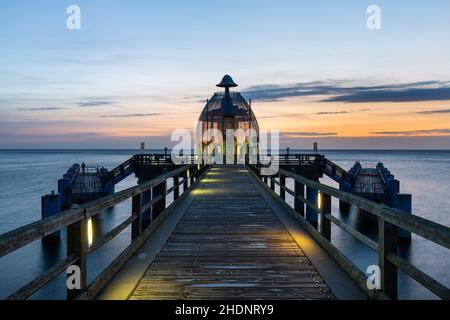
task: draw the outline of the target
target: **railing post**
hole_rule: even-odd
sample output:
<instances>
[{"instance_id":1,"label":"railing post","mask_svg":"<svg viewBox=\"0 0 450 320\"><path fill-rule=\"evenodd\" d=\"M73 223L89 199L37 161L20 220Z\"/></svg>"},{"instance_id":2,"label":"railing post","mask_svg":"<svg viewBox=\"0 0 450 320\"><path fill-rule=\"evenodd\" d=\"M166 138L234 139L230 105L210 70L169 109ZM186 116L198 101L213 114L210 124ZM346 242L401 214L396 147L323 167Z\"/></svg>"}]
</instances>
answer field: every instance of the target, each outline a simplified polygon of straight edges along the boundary
<instances>
[{"instance_id":1,"label":"railing post","mask_svg":"<svg viewBox=\"0 0 450 320\"><path fill-rule=\"evenodd\" d=\"M188 188L188 168L187 170L183 172L183 192L187 192L186 191Z\"/></svg>"},{"instance_id":2,"label":"railing post","mask_svg":"<svg viewBox=\"0 0 450 320\"><path fill-rule=\"evenodd\" d=\"M270 177L270 188L274 193L275 191L275 176L273 175L271 176Z\"/></svg>"},{"instance_id":3,"label":"railing post","mask_svg":"<svg viewBox=\"0 0 450 320\"><path fill-rule=\"evenodd\" d=\"M284 188L286 184L286 177L280 173L279 175L280 189L280 195L281 199L285 200L285 197L286 193Z\"/></svg>"},{"instance_id":4,"label":"railing post","mask_svg":"<svg viewBox=\"0 0 450 320\"><path fill-rule=\"evenodd\" d=\"M138 194L132 198L132 215L136 217L132 224L132 241L133 241L141 234L142 230L142 209L141 200L142 194Z\"/></svg>"},{"instance_id":5,"label":"railing post","mask_svg":"<svg viewBox=\"0 0 450 320\"><path fill-rule=\"evenodd\" d=\"M87 221L88 220L84 219L67 227L67 255L69 256L73 254L77 254L78 258L73 265L77 266L80 271L79 278L80 285L80 289L71 289L67 288L67 300L74 300L80 294L84 292L87 288L87 256L88 250L87 227ZM67 277L73 277L75 274L68 274Z\"/></svg>"},{"instance_id":6,"label":"railing post","mask_svg":"<svg viewBox=\"0 0 450 320\"><path fill-rule=\"evenodd\" d=\"M378 221L379 235L379 265L381 273L381 290L385 292L392 300L397 300L398 296L398 271L396 266L387 259L387 257L390 253L397 254L397 228L393 225L385 221L380 217Z\"/></svg>"},{"instance_id":7,"label":"railing post","mask_svg":"<svg viewBox=\"0 0 450 320\"><path fill-rule=\"evenodd\" d=\"M190 184L191 186L194 182L195 174L195 170L194 172L195 169L193 165L190 169L189 167Z\"/></svg>"},{"instance_id":8,"label":"railing post","mask_svg":"<svg viewBox=\"0 0 450 320\"><path fill-rule=\"evenodd\" d=\"M175 175L173 178L174 192L174 201L178 199L179 197L180 192L179 183L179 175Z\"/></svg>"},{"instance_id":9,"label":"railing post","mask_svg":"<svg viewBox=\"0 0 450 320\"><path fill-rule=\"evenodd\" d=\"M304 198L305 194L305 189L304 184L300 183L301 182L294 181L294 190L295 194L294 205L295 212L296 211L302 216L306 215L305 214L305 206L304 202L297 198L300 196Z\"/></svg>"},{"instance_id":10,"label":"railing post","mask_svg":"<svg viewBox=\"0 0 450 320\"><path fill-rule=\"evenodd\" d=\"M330 220L324 216L331 213L331 196L327 194L323 193L321 193L321 199L322 201L320 215L321 215L320 224L320 230L319 230L322 236L324 237L329 241L331 241L331 220Z\"/></svg>"},{"instance_id":11,"label":"railing post","mask_svg":"<svg viewBox=\"0 0 450 320\"><path fill-rule=\"evenodd\" d=\"M306 220L312 225L317 228L318 224L318 212L314 209L308 206L306 206ZM306 197L308 201L316 205L318 204L318 191L315 189L311 187L307 186L306 189Z\"/></svg>"},{"instance_id":12,"label":"railing post","mask_svg":"<svg viewBox=\"0 0 450 320\"><path fill-rule=\"evenodd\" d=\"M155 219L165 210L166 206L166 185L167 187L166 181L164 181L160 183L160 184L153 187L153 195L152 199L155 199L161 195L162 197L160 200L153 204L152 209L152 221Z\"/></svg>"}]
</instances>

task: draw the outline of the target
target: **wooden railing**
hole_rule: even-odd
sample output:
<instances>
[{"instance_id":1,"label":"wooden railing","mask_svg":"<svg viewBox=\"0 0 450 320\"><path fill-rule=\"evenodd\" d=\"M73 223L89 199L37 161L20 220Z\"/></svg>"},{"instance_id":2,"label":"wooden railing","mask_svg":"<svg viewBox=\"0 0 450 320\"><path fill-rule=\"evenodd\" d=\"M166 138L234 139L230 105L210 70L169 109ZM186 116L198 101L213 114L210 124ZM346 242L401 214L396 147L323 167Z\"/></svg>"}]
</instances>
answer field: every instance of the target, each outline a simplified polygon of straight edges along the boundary
<instances>
[{"instance_id":1,"label":"wooden railing","mask_svg":"<svg viewBox=\"0 0 450 320\"><path fill-rule=\"evenodd\" d=\"M208 166L200 165L186 165L169 172L147 182L94 201L75 209L68 210L57 215L38 221L4 234L0 236L0 257L4 256L17 250L34 241L67 227L67 257L11 295L7 299L26 299L72 265L79 267L80 272L81 288L77 290L67 290L67 299L79 298L90 299L96 296L114 275L141 246L158 226L164 217L168 215L186 193L203 175ZM131 243L92 283L88 284L87 277L87 258L90 253L98 249L122 232L131 224ZM125 201L132 198L131 214L126 220L112 230L98 238L90 245L88 244L87 227L88 220L100 214L104 210ZM173 203L166 208L166 198L168 194L173 192ZM173 187L167 189L167 181L172 177L174 182ZM146 212L150 213L148 218L144 216ZM179 190L183 184L183 191Z\"/></svg>"},{"instance_id":2,"label":"wooden railing","mask_svg":"<svg viewBox=\"0 0 450 320\"><path fill-rule=\"evenodd\" d=\"M250 165L250 169L258 178L263 180L264 187L273 192L278 200L288 212L292 214L312 236L327 252L372 299L398 299L398 270L402 271L439 297L443 299L450 299L450 289L413 265L398 255L397 228L401 228L433 242L445 248L450 249L450 228L422 218L366 199L308 179L286 170L280 169L278 176L262 177L258 166ZM367 286L367 276L340 251L331 241L331 230L332 224L340 228L361 242L374 251L378 253L381 276L381 290L370 290ZM378 241L373 240L331 214L331 207L332 197L353 205L365 211L378 219ZM321 193L321 203L311 201L305 198L305 187L314 189ZM318 226L306 218L305 211L305 205L315 211L320 217ZM286 203L286 192L294 198L294 208ZM286 185L286 178L291 178L294 182L294 190L289 189ZM275 185L279 185L279 194L275 194Z\"/></svg>"}]
</instances>

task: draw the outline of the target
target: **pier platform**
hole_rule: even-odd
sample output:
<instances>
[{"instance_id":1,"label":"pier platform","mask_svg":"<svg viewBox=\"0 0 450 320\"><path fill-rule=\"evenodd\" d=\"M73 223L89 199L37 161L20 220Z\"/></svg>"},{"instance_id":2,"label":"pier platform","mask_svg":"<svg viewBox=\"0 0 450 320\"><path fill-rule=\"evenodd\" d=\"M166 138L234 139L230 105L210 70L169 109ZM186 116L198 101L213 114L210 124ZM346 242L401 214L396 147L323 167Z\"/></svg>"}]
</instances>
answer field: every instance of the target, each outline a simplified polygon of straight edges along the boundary
<instances>
[{"instance_id":1,"label":"pier platform","mask_svg":"<svg viewBox=\"0 0 450 320\"><path fill-rule=\"evenodd\" d=\"M147 243L123 268L100 295L98 299L129 299L133 300L188 299L332 299L340 298L361 299L366 297L346 274L299 228L298 224L283 212L263 189L244 166L223 166L210 169L184 202L182 212L173 213L178 216L159 228L166 230L150 238ZM308 255L302 247L301 242L307 247Z\"/></svg>"}]
</instances>

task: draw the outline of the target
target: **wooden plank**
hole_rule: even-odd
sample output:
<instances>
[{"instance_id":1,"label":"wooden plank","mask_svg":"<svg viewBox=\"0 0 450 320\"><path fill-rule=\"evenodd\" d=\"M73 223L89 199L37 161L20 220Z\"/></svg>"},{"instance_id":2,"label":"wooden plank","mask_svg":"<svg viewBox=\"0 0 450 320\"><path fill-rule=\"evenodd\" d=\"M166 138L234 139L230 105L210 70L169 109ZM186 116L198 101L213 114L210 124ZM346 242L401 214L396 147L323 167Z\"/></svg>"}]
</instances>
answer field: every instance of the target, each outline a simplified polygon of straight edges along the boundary
<instances>
[{"instance_id":1,"label":"wooden plank","mask_svg":"<svg viewBox=\"0 0 450 320\"><path fill-rule=\"evenodd\" d=\"M333 295L302 250L280 222L254 186L246 170L242 167L219 167L210 169L199 189L197 196L163 248L149 267L130 298L134 300L156 299L334 299Z\"/></svg>"}]
</instances>

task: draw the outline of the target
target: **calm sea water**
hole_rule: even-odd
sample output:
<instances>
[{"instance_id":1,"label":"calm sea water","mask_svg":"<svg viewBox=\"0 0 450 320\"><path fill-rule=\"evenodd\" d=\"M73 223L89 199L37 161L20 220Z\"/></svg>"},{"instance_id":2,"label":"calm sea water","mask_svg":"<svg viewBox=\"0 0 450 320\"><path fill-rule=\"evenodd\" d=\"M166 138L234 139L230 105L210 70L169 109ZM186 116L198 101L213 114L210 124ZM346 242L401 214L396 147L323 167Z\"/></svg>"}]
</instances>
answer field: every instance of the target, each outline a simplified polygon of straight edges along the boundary
<instances>
[{"instance_id":1,"label":"calm sea water","mask_svg":"<svg viewBox=\"0 0 450 320\"><path fill-rule=\"evenodd\" d=\"M72 164L84 162L89 166L102 166L113 168L137 152L130 150L110 150L94 151L90 150L44 151L0 151L0 234L40 219L40 196L57 189L57 181ZM413 194L413 214L450 227L450 151L321 151L330 159L346 169L350 168L356 160L366 163L375 163L381 160L401 182L401 192ZM37 241L7 256L0 259L0 298L4 298L31 280L65 256L65 234L63 231L61 244L43 245ZM450 287L450 251L414 235L411 245L401 247L401 255L418 267ZM333 228L332 241L340 249L363 271L371 264L377 264L377 256L372 253L359 242L337 228ZM129 243L131 231L127 229L112 241L89 256L89 280L93 280ZM121 223L130 215L131 202L127 201L105 212L94 220L94 236L104 233ZM433 295L401 273L400 278L401 298L409 299L420 298L434 299ZM64 298L65 294L64 286L65 276L61 275L48 286L36 293L32 298L41 299L53 299ZM333 205L333 214L360 229L365 229L360 216L356 210L352 210L348 213L339 213L337 200ZM136 179L132 176L115 186L117 191L136 185ZM330 179L324 178L322 182L336 186Z\"/></svg>"}]
</instances>

